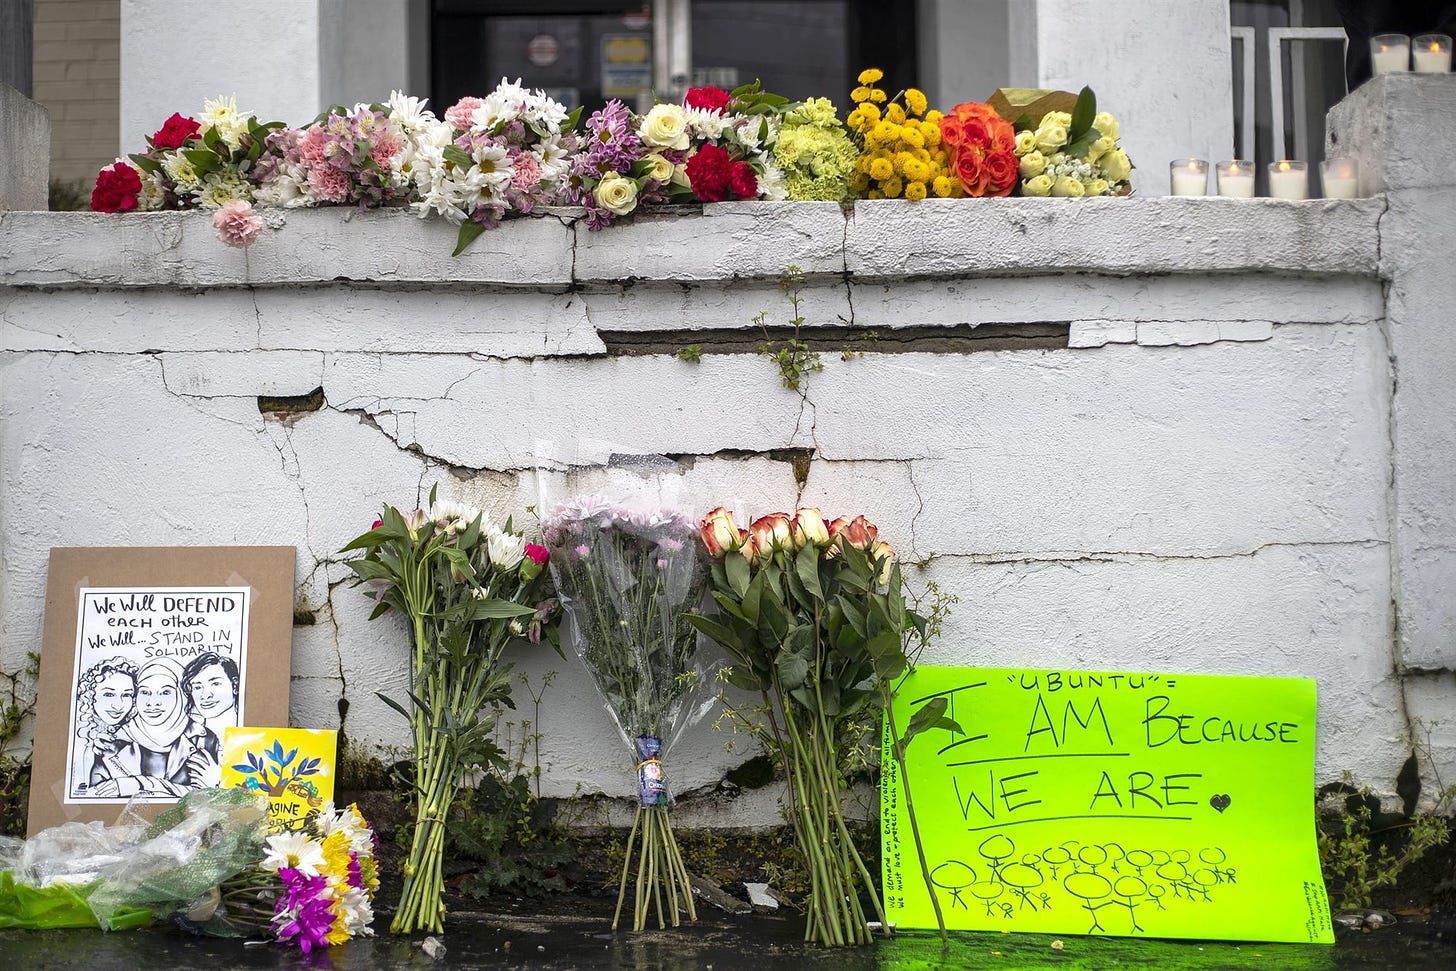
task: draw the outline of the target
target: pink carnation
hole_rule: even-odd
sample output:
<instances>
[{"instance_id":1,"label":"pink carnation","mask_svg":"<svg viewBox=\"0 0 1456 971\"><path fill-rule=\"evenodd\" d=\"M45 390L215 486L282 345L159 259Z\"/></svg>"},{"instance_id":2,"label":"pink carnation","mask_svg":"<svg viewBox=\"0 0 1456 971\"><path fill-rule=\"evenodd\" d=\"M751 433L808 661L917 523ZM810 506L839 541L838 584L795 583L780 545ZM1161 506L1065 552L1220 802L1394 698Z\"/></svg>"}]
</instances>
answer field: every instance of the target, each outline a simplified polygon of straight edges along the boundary
<instances>
[{"instance_id":1,"label":"pink carnation","mask_svg":"<svg viewBox=\"0 0 1456 971\"><path fill-rule=\"evenodd\" d=\"M483 101L479 98L467 96L462 99L445 111L445 120L454 128L462 130L469 129L472 124L472 116L476 109L483 105Z\"/></svg>"},{"instance_id":2,"label":"pink carnation","mask_svg":"<svg viewBox=\"0 0 1456 971\"><path fill-rule=\"evenodd\" d=\"M524 191L528 191L536 186L540 179L540 166L534 154L527 152L522 152L512 157L512 176L511 183L514 188Z\"/></svg>"},{"instance_id":3,"label":"pink carnation","mask_svg":"<svg viewBox=\"0 0 1456 971\"><path fill-rule=\"evenodd\" d=\"M213 216L213 225L220 240L229 246L244 247L249 245L258 237L263 227L263 220L254 213L251 203L241 200L231 200L223 205Z\"/></svg>"},{"instance_id":4,"label":"pink carnation","mask_svg":"<svg viewBox=\"0 0 1456 971\"><path fill-rule=\"evenodd\" d=\"M314 196L322 202L342 203L348 201L350 182L348 175L342 171L327 165L322 165L310 169L308 178L310 189Z\"/></svg>"},{"instance_id":5,"label":"pink carnation","mask_svg":"<svg viewBox=\"0 0 1456 971\"><path fill-rule=\"evenodd\" d=\"M298 150L300 158L305 162L314 165L322 163L324 159L324 150L328 139L327 132L320 126L315 125L305 129L298 143Z\"/></svg>"},{"instance_id":6,"label":"pink carnation","mask_svg":"<svg viewBox=\"0 0 1456 971\"><path fill-rule=\"evenodd\" d=\"M390 168L391 159L403 149L403 141L397 136L390 132L380 136L377 141L370 146L370 155L375 164L382 168Z\"/></svg>"}]
</instances>

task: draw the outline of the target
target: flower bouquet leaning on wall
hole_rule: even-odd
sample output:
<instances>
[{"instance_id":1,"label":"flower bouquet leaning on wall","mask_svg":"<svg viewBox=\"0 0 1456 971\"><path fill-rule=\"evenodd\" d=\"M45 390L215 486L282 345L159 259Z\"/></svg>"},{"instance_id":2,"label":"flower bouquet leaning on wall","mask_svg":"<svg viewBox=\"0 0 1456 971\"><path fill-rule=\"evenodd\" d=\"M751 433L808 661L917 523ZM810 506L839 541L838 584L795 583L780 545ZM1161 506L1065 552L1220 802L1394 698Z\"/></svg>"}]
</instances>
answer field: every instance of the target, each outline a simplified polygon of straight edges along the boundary
<instances>
[{"instance_id":1,"label":"flower bouquet leaning on wall","mask_svg":"<svg viewBox=\"0 0 1456 971\"><path fill-rule=\"evenodd\" d=\"M690 880L669 821L665 763L673 742L687 726L704 716L712 700L703 700L709 671L698 649L699 635L687 621L688 611L701 607L707 578L696 548L696 528L685 515L671 510L630 511L597 497L582 497L556 505L542 527L563 609L565 635L585 664L623 738L638 775L638 807L625 852L613 929L619 925L628 877L635 864L634 930L643 930L653 911L660 927L680 924L679 909L696 921Z\"/></svg>"},{"instance_id":2,"label":"flower bouquet leaning on wall","mask_svg":"<svg viewBox=\"0 0 1456 971\"><path fill-rule=\"evenodd\" d=\"M870 943L860 893L867 893L882 924L884 917L871 876L855 846L842 812L841 797L846 789L844 731L884 707L928 634L928 620L907 606L895 553L863 515L826 522L816 509L800 509L794 517L778 512L753 521L750 531L737 528L730 512L718 507L700 523L700 535L708 553L716 615L689 617L691 624L729 650L734 662L728 678L737 687L762 693L770 727L761 735L783 764L788 782L790 819L811 880L805 940L833 946ZM948 727L943 705L927 705L903 734L887 724L902 774L904 747L917 732L932 726ZM922 872L934 901L934 893L922 855Z\"/></svg>"},{"instance_id":3,"label":"flower bouquet leaning on wall","mask_svg":"<svg viewBox=\"0 0 1456 971\"><path fill-rule=\"evenodd\" d=\"M510 705L510 666L501 656L511 638L525 635L538 643L543 633L554 640L553 603L546 598L546 548L531 544L508 523L498 527L480 510L448 501L436 502L433 489L430 508L405 514L387 505L373 528L344 547L344 551L363 549L366 555L348 564L377 606L370 619L395 611L409 623L411 655L408 705L379 694L380 698L410 720L413 739L415 823L400 905L390 929L397 933L444 929L442 856L445 821L465 773L478 768L504 766L504 755L491 739L497 708Z\"/></svg>"}]
</instances>

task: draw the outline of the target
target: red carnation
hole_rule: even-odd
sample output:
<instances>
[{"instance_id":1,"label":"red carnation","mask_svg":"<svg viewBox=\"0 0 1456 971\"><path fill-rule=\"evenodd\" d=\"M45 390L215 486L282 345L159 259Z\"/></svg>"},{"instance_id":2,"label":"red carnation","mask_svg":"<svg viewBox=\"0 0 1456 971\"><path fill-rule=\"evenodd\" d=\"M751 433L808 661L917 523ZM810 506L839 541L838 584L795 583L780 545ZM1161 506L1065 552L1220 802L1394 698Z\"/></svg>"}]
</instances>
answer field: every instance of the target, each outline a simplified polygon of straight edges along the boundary
<instances>
[{"instance_id":1,"label":"red carnation","mask_svg":"<svg viewBox=\"0 0 1456 971\"><path fill-rule=\"evenodd\" d=\"M684 107L721 112L726 109L731 97L730 93L714 86L690 88L684 97Z\"/></svg>"},{"instance_id":2,"label":"red carnation","mask_svg":"<svg viewBox=\"0 0 1456 971\"><path fill-rule=\"evenodd\" d=\"M758 186L755 172L748 163L740 161L732 165L730 175L730 186L733 196L738 199L755 199L758 194Z\"/></svg>"},{"instance_id":3,"label":"red carnation","mask_svg":"<svg viewBox=\"0 0 1456 971\"><path fill-rule=\"evenodd\" d=\"M532 562L539 566L546 564L549 558L549 550L545 547L537 544L527 543L525 547L525 556L529 558Z\"/></svg>"},{"instance_id":4,"label":"red carnation","mask_svg":"<svg viewBox=\"0 0 1456 971\"><path fill-rule=\"evenodd\" d=\"M196 137L200 130L200 124L194 119L174 113L151 138L154 148L170 150L182 147L188 139Z\"/></svg>"},{"instance_id":5,"label":"red carnation","mask_svg":"<svg viewBox=\"0 0 1456 971\"><path fill-rule=\"evenodd\" d=\"M139 175L132 167L120 161L100 170L91 199L92 211L112 213L130 211L137 208L139 194L142 187Z\"/></svg>"},{"instance_id":6,"label":"red carnation","mask_svg":"<svg viewBox=\"0 0 1456 971\"><path fill-rule=\"evenodd\" d=\"M732 165L725 150L713 145L703 145L687 162L685 168L692 190L699 200L705 202L717 202L726 200L730 188L731 170Z\"/></svg>"}]
</instances>

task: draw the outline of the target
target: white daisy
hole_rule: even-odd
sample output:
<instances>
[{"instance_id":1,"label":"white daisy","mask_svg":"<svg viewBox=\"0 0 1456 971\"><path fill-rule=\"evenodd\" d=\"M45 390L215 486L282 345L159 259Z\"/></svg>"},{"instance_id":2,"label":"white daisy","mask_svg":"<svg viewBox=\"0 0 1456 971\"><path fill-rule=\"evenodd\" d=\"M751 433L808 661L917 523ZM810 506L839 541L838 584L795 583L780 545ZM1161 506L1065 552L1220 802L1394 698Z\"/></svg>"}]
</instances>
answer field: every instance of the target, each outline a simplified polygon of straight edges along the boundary
<instances>
[{"instance_id":1,"label":"white daisy","mask_svg":"<svg viewBox=\"0 0 1456 971\"><path fill-rule=\"evenodd\" d=\"M283 868L294 869L306 876L318 877L325 864L321 843L311 839L304 833L286 832L272 835L267 838L267 852L261 865L263 869L274 873Z\"/></svg>"}]
</instances>

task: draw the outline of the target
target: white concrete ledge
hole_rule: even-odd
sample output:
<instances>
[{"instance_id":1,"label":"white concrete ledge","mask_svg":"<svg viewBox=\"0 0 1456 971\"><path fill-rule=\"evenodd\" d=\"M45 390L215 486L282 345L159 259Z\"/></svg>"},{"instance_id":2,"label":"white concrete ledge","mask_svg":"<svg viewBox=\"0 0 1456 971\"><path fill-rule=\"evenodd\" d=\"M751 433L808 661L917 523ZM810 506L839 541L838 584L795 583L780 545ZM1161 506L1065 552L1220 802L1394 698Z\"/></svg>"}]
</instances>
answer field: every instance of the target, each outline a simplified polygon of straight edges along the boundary
<instances>
[{"instance_id":1,"label":"white concrete ledge","mask_svg":"<svg viewBox=\"0 0 1456 971\"><path fill-rule=\"evenodd\" d=\"M462 257L452 258L455 227L398 210L360 213L344 209L271 211L268 218L280 223L246 251L226 248L216 239L207 213L107 214L22 212L0 213L0 287L171 287L284 286L341 281L481 285L551 290L643 280L685 283L778 278L791 263L810 276L848 276L866 281L914 277L979 277L1074 272L1110 275L1254 272L1375 277L1378 271L1378 224L1385 200L1291 202L1153 197L1144 199L1023 199L860 202L850 214L826 203L729 203L685 208L682 214L651 214L601 232L589 232L570 209L512 221L482 235Z\"/></svg>"}]
</instances>

